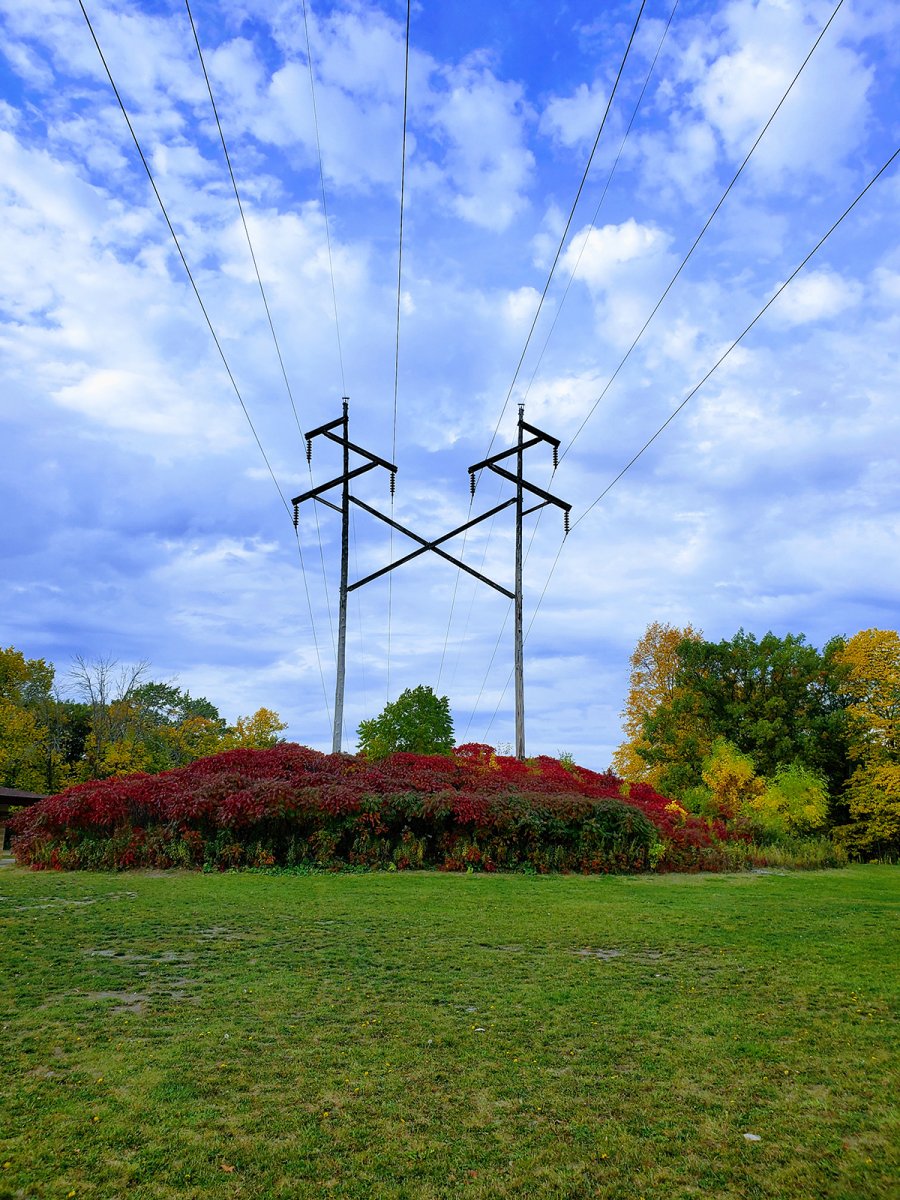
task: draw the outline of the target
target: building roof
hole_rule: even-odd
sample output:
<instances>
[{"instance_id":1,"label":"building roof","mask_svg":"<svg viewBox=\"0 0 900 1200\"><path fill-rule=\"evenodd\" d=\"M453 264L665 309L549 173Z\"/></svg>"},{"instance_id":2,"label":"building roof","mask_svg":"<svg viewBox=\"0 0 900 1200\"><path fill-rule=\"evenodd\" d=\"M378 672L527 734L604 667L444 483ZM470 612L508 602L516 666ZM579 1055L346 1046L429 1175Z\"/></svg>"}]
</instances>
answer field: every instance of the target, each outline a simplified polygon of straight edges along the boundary
<instances>
[{"instance_id":1,"label":"building roof","mask_svg":"<svg viewBox=\"0 0 900 1200\"><path fill-rule=\"evenodd\" d=\"M24 801L32 800L36 801L46 798L45 794L40 794L18 789L0 786L0 800L5 800L9 802Z\"/></svg>"}]
</instances>

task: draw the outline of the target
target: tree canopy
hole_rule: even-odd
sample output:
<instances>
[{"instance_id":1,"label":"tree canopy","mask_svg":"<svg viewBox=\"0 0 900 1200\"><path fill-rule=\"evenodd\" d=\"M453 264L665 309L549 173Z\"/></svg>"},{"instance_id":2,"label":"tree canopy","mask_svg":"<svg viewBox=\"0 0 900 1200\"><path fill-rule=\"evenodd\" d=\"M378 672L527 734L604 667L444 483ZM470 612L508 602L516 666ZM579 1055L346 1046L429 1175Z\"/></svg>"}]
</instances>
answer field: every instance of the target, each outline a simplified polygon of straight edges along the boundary
<instances>
[{"instance_id":1,"label":"tree canopy","mask_svg":"<svg viewBox=\"0 0 900 1200\"><path fill-rule=\"evenodd\" d=\"M77 657L66 682L76 698L59 694L54 667L42 659L29 660L15 648L0 649L0 785L53 794L74 783L144 772L155 773L189 763L211 754L238 747L263 748L275 745L285 725L273 710L264 708L229 725L209 699L190 695L174 683L147 679L148 665L123 666L110 657L92 661Z\"/></svg>"},{"instance_id":2,"label":"tree canopy","mask_svg":"<svg viewBox=\"0 0 900 1200\"><path fill-rule=\"evenodd\" d=\"M393 702L388 702L380 715L360 723L358 729L359 751L368 758L380 759L398 750L422 754L450 754L454 744L454 732L448 697L438 697L430 686L422 685L406 690Z\"/></svg>"},{"instance_id":3,"label":"tree canopy","mask_svg":"<svg viewBox=\"0 0 900 1200\"><path fill-rule=\"evenodd\" d=\"M837 651L837 659L843 670L841 690L848 703L846 712L853 772L847 789L850 821L839 831L850 848L860 854L877 855L900 852L900 635L895 631L868 629L855 634Z\"/></svg>"},{"instance_id":4,"label":"tree canopy","mask_svg":"<svg viewBox=\"0 0 900 1200\"><path fill-rule=\"evenodd\" d=\"M663 766L649 758L642 752L650 748L645 731L645 721L663 706L672 704L676 697L676 677L680 663L678 648L685 640L698 641L703 635L689 624L684 629L653 621L639 640L630 659L631 669L628 694L622 714L624 731L627 739L614 754L613 767L624 779L658 785Z\"/></svg>"},{"instance_id":5,"label":"tree canopy","mask_svg":"<svg viewBox=\"0 0 900 1200\"><path fill-rule=\"evenodd\" d=\"M657 706L644 722L645 747L639 751L650 764L660 767L658 787L675 794L702 782L702 762L716 737L725 737L752 760L757 771L766 776L773 775L781 766L797 762L824 775L833 794L841 792L849 772L845 710L848 704L839 686L843 673L836 655L843 642L834 638L821 653L801 635L768 633L759 640L742 629L730 639L716 643L686 638L678 645L673 698Z\"/></svg>"}]
</instances>

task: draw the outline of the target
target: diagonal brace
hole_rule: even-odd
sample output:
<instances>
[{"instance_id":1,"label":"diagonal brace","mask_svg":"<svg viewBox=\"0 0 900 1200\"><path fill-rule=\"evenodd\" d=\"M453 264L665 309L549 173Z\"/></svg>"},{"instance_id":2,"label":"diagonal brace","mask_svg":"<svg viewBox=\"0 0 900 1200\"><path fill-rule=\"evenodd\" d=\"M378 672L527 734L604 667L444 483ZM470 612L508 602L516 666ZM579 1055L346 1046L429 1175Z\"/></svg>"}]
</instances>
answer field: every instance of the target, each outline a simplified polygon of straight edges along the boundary
<instances>
[{"instance_id":1,"label":"diagonal brace","mask_svg":"<svg viewBox=\"0 0 900 1200\"><path fill-rule=\"evenodd\" d=\"M547 503L555 505L565 511L570 512L572 505L555 497L550 493L494 464L490 464L489 468L499 475L540 497Z\"/></svg>"},{"instance_id":2,"label":"diagonal brace","mask_svg":"<svg viewBox=\"0 0 900 1200\"><path fill-rule=\"evenodd\" d=\"M516 502L514 497L498 505L471 521L431 541L424 539L393 519L388 517L356 497L350 497L351 501L366 511L420 544L418 549L378 570L349 586L348 592L354 590L429 551L431 551L513 600L515 594L469 566L460 559L439 548L439 545L478 523L495 515Z\"/></svg>"},{"instance_id":3,"label":"diagonal brace","mask_svg":"<svg viewBox=\"0 0 900 1200\"><path fill-rule=\"evenodd\" d=\"M392 472L396 473L397 469L395 465L350 441L344 437L340 437L331 432L327 429L320 431L330 440L342 446L346 445L348 449L372 461L373 464L379 465ZM310 434L306 436L311 438L315 434Z\"/></svg>"}]
</instances>

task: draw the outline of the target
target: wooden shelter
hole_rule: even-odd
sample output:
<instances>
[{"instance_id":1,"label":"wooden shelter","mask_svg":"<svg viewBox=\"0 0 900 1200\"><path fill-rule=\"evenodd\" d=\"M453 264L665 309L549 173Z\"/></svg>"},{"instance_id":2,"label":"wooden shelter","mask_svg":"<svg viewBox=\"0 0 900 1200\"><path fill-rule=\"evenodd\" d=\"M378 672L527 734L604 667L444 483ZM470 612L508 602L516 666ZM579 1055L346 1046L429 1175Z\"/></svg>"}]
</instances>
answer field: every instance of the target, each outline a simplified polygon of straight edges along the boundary
<instances>
[{"instance_id":1,"label":"wooden shelter","mask_svg":"<svg viewBox=\"0 0 900 1200\"><path fill-rule=\"evenodd\" d=\"M0 852L6 848L7 832L7 824L12 810L29 806L47 797L43 795L8 787L0 787Z\"/></svg>"}]
</instances>

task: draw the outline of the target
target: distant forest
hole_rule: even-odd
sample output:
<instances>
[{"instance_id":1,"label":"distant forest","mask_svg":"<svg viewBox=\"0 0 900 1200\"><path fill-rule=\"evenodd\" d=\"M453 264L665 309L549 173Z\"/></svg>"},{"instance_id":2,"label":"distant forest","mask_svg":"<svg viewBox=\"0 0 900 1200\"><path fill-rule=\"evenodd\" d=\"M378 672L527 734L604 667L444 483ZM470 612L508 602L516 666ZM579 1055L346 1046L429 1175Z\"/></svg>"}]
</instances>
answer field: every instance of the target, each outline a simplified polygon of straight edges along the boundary
<instances>
[{"instance_id":1,"label":"distant forest","mask_svg":"<svg viewBox=\"0 0 900 1200\"><path fill-rule=\"evenodd\" d=\"M75 783L142 772L155 773L189 763L205 756L240 747L263 748L275 745L286 726L275 712L264 707L229 726L214 703L204 697L193 697L172 683L149 680L147 664L128 669L109 659L91 662L78 658L69 676L69 689L75 698L66 698L57 691L55 667L43 659L29 659L11 646L0 650L0 785L43 794L54 794Z\"/></svg>"}]
</instances>

